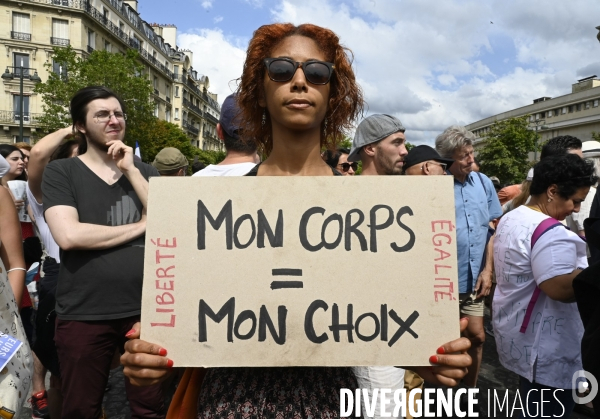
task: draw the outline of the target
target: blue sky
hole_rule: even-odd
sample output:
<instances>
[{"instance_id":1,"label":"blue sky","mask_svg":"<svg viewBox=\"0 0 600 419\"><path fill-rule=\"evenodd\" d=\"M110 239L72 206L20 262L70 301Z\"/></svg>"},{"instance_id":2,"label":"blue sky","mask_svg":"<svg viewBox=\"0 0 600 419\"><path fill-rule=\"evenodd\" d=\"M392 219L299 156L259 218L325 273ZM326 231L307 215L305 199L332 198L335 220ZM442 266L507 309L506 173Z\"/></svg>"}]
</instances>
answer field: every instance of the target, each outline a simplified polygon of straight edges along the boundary
<instances>
[{"instance_id":1,"label":"blue sky","mask_svg":"<svg viewBox=\"0 0 600 419\"><path fill-rule=\"evenodd\" d=\"M178 46L194 51L194 68L210 78L210 91L218 93L220 103L235 87L233 80L240 76L247 44L253 31L261 25L279 21L287 21L297 24L308 22L331 28L355 54L355 72L364 91L369 113L389 113L398 116L407 128L407 138L414 143L431 143L437 134L451 124L467 124L492 115L529 104L536 98L543 96L555 97L568 93L577 79L600 73L600 48L595 27L600 25L600 1L594 0L260 0L139 0L138 9L143 19L150 22L175 24L178 28Z\"/></svg>"}]
</instances>

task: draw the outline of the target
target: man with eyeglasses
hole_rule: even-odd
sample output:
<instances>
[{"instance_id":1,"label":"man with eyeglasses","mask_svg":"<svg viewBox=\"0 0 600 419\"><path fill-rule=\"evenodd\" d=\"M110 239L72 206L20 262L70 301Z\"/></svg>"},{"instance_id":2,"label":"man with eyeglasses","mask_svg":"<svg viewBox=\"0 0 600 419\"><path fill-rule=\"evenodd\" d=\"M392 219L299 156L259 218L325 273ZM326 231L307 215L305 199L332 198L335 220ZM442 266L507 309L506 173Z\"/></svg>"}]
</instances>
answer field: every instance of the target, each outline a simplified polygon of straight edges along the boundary
<instances>
[{"instance_id":1,"label":"man with eyeglasses","mask_svg":"<svg viewBox=\"0 0 600 419\"><path fill-rule=\"evenodd\" d=\"M104 87L94 86L81 89L71 98L70 109L74 128L87 141L87 153L74 158L61 159L50 162L43 173L42 190L45 218L52 234L61 251L61 260L56 293L56 311L57 317L55 339L60 366L63 399L62 418L97 418L102 416L102 400L112 360L116 350L122 351L127 334L140 318L144 248L149 177L159 175L156 169L149 165L134 161L133 149L123 143L126 130L126 116L123 103L114 92ZM148 387L135 387L126 379L126 389L132 417L163 418L164 401L160 385Z\"/></svg>"},{"instance_id":2,"label":"man with eyeglasses","mask_svg":"<svg viewBox=\"0 0 600 419\"><path fill-rule=\"evenodd\" d=\"M415 147L409 151L404 161L404 175L445 175L447 169L455 162L451 159L443 159L433 148L426 145L421 145Z\"/></svg>"},{"instance_id":3,"label":"man with eyeglasses","mask_svg":"<svg viewBox=\"0 0 600 419\"><path fill-rule=\"evenodd\" d=\"M468 352L474 362L462 382L468 387L476 387L482 359L483 344L485 340L484 323L484 297L489 295L492 285L493 253L493 239L491 235L490 224L493 220L502 216L502 210L492 181L486 176L478 172L473 172L474 154L473 142L476 136L464 127L453 125L435 139L435 148L443 158L455 160L446 172L454 177L456 227L460 315L468 317L469 321L465 336L471 340L471 348Z\"/></svg>"}]
</instances>

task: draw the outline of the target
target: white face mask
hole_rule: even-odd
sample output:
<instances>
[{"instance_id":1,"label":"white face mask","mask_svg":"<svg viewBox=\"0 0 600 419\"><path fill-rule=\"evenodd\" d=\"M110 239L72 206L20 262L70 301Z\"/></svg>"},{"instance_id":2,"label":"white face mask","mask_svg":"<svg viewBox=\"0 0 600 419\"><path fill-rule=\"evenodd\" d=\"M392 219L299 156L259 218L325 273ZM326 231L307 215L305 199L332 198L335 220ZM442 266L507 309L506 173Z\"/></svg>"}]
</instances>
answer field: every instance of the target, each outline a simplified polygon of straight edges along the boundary
<instances>
[{"instance_id":1,"label":"white face mask","mask_svg":"<svg viewBox=\"0 0 600 419\"><path fill-rule=\"evenodd\" d=\"M6 160L1 154L0 156L0 178L1 178L8 172L10 168L9 164Z\"/></svg>"}]
</instances>

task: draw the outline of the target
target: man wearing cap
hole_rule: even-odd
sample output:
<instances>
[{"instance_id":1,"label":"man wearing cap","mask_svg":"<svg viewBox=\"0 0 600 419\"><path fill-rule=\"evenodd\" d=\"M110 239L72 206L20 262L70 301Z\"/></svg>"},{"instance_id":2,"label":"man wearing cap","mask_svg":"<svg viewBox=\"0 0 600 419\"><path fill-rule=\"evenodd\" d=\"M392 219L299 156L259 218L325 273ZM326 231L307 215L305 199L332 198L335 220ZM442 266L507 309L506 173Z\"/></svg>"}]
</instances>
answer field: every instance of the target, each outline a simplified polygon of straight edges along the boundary
<instances>
[{"instance_id":1,"label":"man wearing cap","mask_svg":"<svg viewBox=\"0 0 600 419\"><path fill-rule=\"evenodd\" d=\"M351 151L348 157L348 162L362 161L362 171L361 175L401 175L404 163L404 158L408 153L406 147L405 129L400 120L392 116L383 114L375 114L364 119L359 125L355 134Z\"/></svg>"},{"instance_id":2,"label":"man wearing cap","mask_svg":"<svg viewBox=\"0 0 600 419\"><path fill-rule=\"evenodd\" d=\"M240 112L237 103L235 93L226 98L222 105L219 123L217 125L217 135L224 143L227 154L225 159L217 165L210 165L194 174L193 176L242 176L249 172L259 161L254 142L245 141L240 138L240 129L238 116Z\"/></svg>"},{"instance_id":3,"label":"man wearing cap","mask_svg":"<svg viewBox=\"0 0 600 419\"><path fill-rule=\"evenodd\" d=\"M436 149L442 157L455 160L448 171L454 178L457 250L459 289L459 304L461 316L467 316L469 321L465 336L471 340L471 348L468 352L472 359L473 363L463 381L467 387L476 387L485 337L483 320L484 310L484 297L489 294L492 287L493 241L488 234L490 223L503 214L493 183L487 176L473 171L474 153L473 142L476 136L464 127L453 125L437 137L435 141Z\"/></svg>"},{"instance_id":4,"label":"man wearing cap","mask_svg":"<svg viewBox=\"0 0 600 419\"><path fill-rule=\"evenodd\" d=\"M187 172L187 168L189 163L186 157L176 148L170 147L165 147L156 156L152 164L162 176L185 176Z\"/></svg>"},{"instance_id":5,"label":"man wearing cap","mask_svg":"<svg viewBox=\"0 0 600 419\"><path fill-rule=\"evenodd\" d=\"M410 150L404 160L404 175L445 175L447 169L455 162L451 159L443 159L432 147L425 145L419 145Z\"/></svg>"},{"instance_id":6,"label":"man wearing cap","mask_svg":"<svg viewBox=\"0 0 600 419\"><path fill-rule=\"evenodd\" d=\"M350 153L347 158L348 162L354 162L362 160L362 175L401 175L405 157L408 153L405 146L405 129L398 119L390 115L376 114L364 119L357 128ZM389 366L377 366L375 367L354 367L353 371L357 379L359 388L367 389L372 397L374 389L379 388L391 389L392 394L397 390L404 388L405 380L413 377L412 373L405 375L405 369ZM374 410L374 418L382 417L380 405L377 401ZM413 375L417 384L423 380L417 375ZM366 417L365 406L363 402L362 407Z\"/></svg>"}]
</instances>

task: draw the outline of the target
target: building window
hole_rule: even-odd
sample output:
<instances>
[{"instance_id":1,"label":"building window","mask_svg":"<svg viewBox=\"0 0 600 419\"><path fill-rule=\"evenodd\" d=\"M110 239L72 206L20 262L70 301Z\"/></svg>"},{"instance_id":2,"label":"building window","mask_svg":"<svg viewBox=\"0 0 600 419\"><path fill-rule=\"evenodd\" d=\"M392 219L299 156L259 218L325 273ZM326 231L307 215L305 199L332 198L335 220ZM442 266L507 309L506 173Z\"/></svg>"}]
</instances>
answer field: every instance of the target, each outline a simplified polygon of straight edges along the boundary
<instances>
[{"instance_id":1,"label":"building window","mask_svg":"<svg viewBox=\"0 0 600 419\"><path fill-rule=\"evenodd\" d=\"M178 76L179 72L179 66L175 65L174 66L174 75L177 76Z\"/></svg>"},{"instance_id":2,"label":"building window","mask_svg":"<svg viewBox=\"0 0 600 419\"><path fill-rule=\"evenodd\" d=\"M179 97L179 86L175 86L175 97Z\"/></svg>"},{"instance_id":3,"label":"building window","mask_svg":"<svg viewBox=\"0 0 600 419\"><path fill-rule=\"evenodd\" d=\"M582 107L581 104L576 104L575 106L575 110L578 111L580 111Z\"/></svg>"},{"instance_id":4,"label":"building window","mask_svg":"<svg viewBox=\"0 0 600 419\"><path fill-rule=\"evenodd\" d=\"M13 12L12 17L12 27L11 38L21 40L27 41L31 41L30 15L28 14Z\"/></svg>"},{"instance_id":5,"label":"building window","mask_svg":"<svg viewBox=\"0 0 600 419\"><path fill-rule=\"evenodd\" d=\"M599 100L594 100L593 103L593 107L598 107L599 103Z\"/></svg>"},{"instance_id":6,"label":"building window","mask_svg":"<svg viewBox=\"0 0 600 419\"><path fill-rule=\"evenodd\" d=\"M165 93L167 98L168 96L170 99L171 94L170 93L170 85L167 84L165 88Z\"/></svg>"},{"instance_id":7,"label":"building window","mask_svg":"<svg viewBox=\"0 0 600 419\"><path fill-rule=\"evenodd\" d=\"M567 114L568 110L568 107L563 107L562 110L562 114Z\"/></svg>"},{"instance_id":8,"label":"building window","mask_svg":"<svg viewBox=\"0 0 600 419\"><path fill-rule=\"evenodd\" d=\"M23 136L22 140L21 138L20 140L19 136L13 136L13 142L15 143L22 142L20 141L27 143L27 144L31 144L31 141L29 136Z\"/></svg>"},{"instance_id":9,"label":"building window","mask_svg":"<svg viewBox=\"0 0 600 419\"><path fill-rule=\"evenodd\" d=\"M171 113L170 109L166 109L165 115L165 119L167 122L171 122Z\"/></svg>"},{"instance_id":10,"label":"building window","mask_svg":"<svg viewBox=\"0 0 600 419\"><path fill-rule=\"evenodd\" d=\"M58 75L61 79L67 79L67 69L66 64L53 61L53 72Z\"/></svg>"},{"instance_id":11,"label":"building window","mask_svg":"<svg viewBox=\"0 0 600 419\"><path fill-rule=\"evenodd\" d=\"M95 49L95 32L93 31L88 29L88 52L90 48L93 50Z\"/></svg>"},{"instance_id":12,"label":"building window","mask_svg":"<svg viewBox=\"0 0 600 419\"><path fill-rule=\"evenodd\" d=\"M30 75L29 70L29 54L14 53L14 57L13 64L15 68L15 74L20 75L20 72L23 71L23 75L27 77Z\"/></svg>"},{"instance_id":13,"label":"building window","mask_svg":"<svg viewBox=\"0 0 600 419\"><path fill-rule=\"evenodd\" d=\"M588 100L588 102L585 102L585 109L590 109L591 104Z\"/></svg>"},{"instance_id":14,"label":"building window","mask_svg":"<svg viewBox=\"0 0 600 419\"><path fill-rule=\"evenodd\" d=\"M553 115L553 110L549 110L551 111L548 111L548 118L551 118Z\"/></svg>"},{"instance_id":15,"label":"building window","mask_svg":"<svg viewBox=\"0 0 600 419\"><path fill-rule=\"evenodd\" d=\"M111 46L110 42L109 42L105 40L104 45L104 47L105 51L110 52L111 52Z\"/></svg>"},{"instance_id":16,"label":"building window","mask_svg":"<svg viewBox=\"0 0 600 419\"><path fill-rule=\"evenodd\" d=\"M108 9L104 8L103 7L103 11L104 23L107 23L109 19L109 13Z\"/></svg>"},{"instance_id":17,"label":"building window","mask_svg":"<svg viewBox=\"0 0 600 419\"><path fill-rule=\"evenodd\" d=\"M30 96L23 96L23 112L21 112L21 95L13 95L13 100L14 118L15 122L19 122L23 114L23 123L28 124L30 119L29 118L30 114L29 113L29 102Z\"/></svg>"},{"instance_id":18,"label":"building window","mask_svg":"<svg viewBox=\"0 0 600 419\"><path fill-rule=\"evenodd\" d=\"M158 117L159 113L159 104L157 103L155 103L154 114L155 117Z\"/></svg>"},{"instance_id":19,"label":"building window","mask_svg":"<svg viewBox=\"0 0 600 419\"><path fill-rule=\"evenodd\" d=\"M174 116L175 120L179 120L179 108L175 108L175 114Z\"/></svg>"},{"instance_id":20,"label":"building window","mask_svg":"<svg viewBox=\"0 0 600 419\"><path fill-rule=\"evenodd\" d=\"M51 42L53 45L64 46L69 46L69 24L68 20L58 19L52 19L52 35Z\"/></svg>"}]
</instances>

